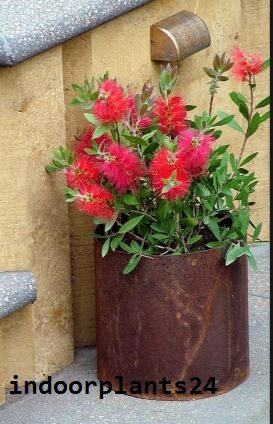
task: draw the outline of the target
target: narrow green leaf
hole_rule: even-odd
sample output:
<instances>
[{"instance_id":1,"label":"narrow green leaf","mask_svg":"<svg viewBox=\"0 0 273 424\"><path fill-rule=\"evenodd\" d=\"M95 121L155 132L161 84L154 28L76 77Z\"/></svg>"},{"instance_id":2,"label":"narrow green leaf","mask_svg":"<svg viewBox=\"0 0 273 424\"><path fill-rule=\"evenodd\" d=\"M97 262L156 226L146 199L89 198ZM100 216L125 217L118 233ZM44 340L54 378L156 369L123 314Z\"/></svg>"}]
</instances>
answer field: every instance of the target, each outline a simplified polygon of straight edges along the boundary
<instances>
[{"instance_id":1,"label":"narrow green leaf","mask_svg":"<svg viewBox=\"0 0 273 424\"><path fill-rule=\"evenodd\" d=\"M156 233L158 234L153 234L153 238L157 240L166 240L168 237L168 235L161 233Z\"/></svg>"},{"instance_id":2,"label":"narrow green leaf","mask_svg":"<svg viewBox=\"0 0 273 424\"><path fill-rule=\"evenodd\" d=\"M88 122L92 123L92 124L97 126L98 124L98 122L96 118L93 114L89 113L84 113L84 116Z\"/></svg>"},{"instance_id":3,"label":"narrow green leaf","mask_svg":"<svg viewBox=\"0 0 273 424\"><path fill-rule=\"evenodd\" d=\"M261 116L260 117L260 123L264 122L265 121L270 118L270 111L267 111L266 113Z\"/></svg>"},{"instance_id":4,"label":"narrow green leaf","mask_svg":"<svg viewBox=\"0 0 273 424\"><path fill-rule=\"evenodd\" d=\"M127 205L132 205L130 206L138 205L139 203L138 199L133 195L131 194L127 194L122 197L122 201Z\"/></svg>"},{"instance_id":5,"label":"narrow green leaf","mask_svg":"<svg viewBox=\"0 0 273 424\"><path fill-rule=\"evenodd\" d=\"M226 242L224 241L219 242L217 241L213 241L215 242L210 242L206 244L207 247L212 248L222 247L226 245Z\"/></svg>"},{"instance_id":6,"label":"narrow green leaf","mask_svg":"<svg viewBox=\"0 0 273 424\"><path fill-rule=\"evenodd\" d=\"M260 116L258 112L253 116L253 117L249 126L249 128L247 132L247 137L249 137L255 133L259 126L260 122Z\"/></svg>"},{"instance_id":7,"label":"narrow green leaf","mask_svg":"<svg viewBox=\"0 0 273 424\"><path fill-rule=\"evenodd\" d=\"M101 250L102 257L105 257L107 254L109 250L110 244L110 242L111 240L109 236L105 241L102 247L102 252Z\"/></svg>"},{"instance_id":8,"label":"narrow green leaf","mask_svg":"<svg viewBox=\"0 0 273 424\"><path fill-rule=\"evenodd\" d=\"M183 218L181 219L181 223L186 226L193 227L197 226L199 222L198 221L196 218L192 217L186 217L188 218Z\"/></svg>"},{"instance_id":9,"label":"narrow green leaf","mask_svg":"<svg viewBox=\"0 0 273 424\"><path fill-rule=\"evenodd\" d=\"M47 165L45 168L48 174L49 173L54 173L59 171L59 169L52 165Z\"/></svg>"},{"instance_id":10,"label":"narrow green leaf","mask_svg":"<svg viewBox=\"0 0 273 424\"><path fill-rule=\"evenodd\" d=\"M148 140L154 136L158 131L158 129L157 129L153 130L153 131L142 136L142 139L147 141Z\"/></svg>"},{"instance_id":11,"label":"narrow green leaf","mask_svg":"<svg viewBox=\"0 0 273 424\"><path fill-rule=\"evenodd\" d=\"M211 193L210 192L203 184L199 183L197 183L197 187L198 191L201 195L205 197L210 196Z\"/></svg>"},{"instance_id":12,"label":"narrow green leaf","mask_svg":"<svg viewBox=\"0 0 273 424\"><path fill-rule=\"evenodd\" d=\"M186 105L186 110L189 111L193 110L198 106L192 105Z\"/></svg>"},{"instance_id":13,"label":"narrow green leaf","mask_svg":"<svg viewBox=\"0 0 273 424\"><path fill-rule=\"evenodd\" d=\"M228 126L229 126L235 130L240 132L244 133L244 132L243 128L239 125L237 121L233 118L228 124ZM222 119L223 119L228 116L230 116L224 112L220 111L219 113L218 111L218 116Z\"/></svg>"},{"instance_id":14,"label":"narrow green leaf","mask_svg":"<svg viewBox=\"0 0 273 424\"><path fill-rule=\"evenodd\" d=\"M201 240L203 236L201 235L194 235L194 236L190 238L187 242L187 244L190 244L191 245L196 243Z\"/></svg>"},{"instance_id":15,"label":"narrow green leaf","mask_svg":"<svg viewBox=\"0 0 273 424\"><path fill-rule=\"evenodd\" d=\"M142 138L129 135L122 135L122 137L123 137L127 140L135 144L140 145L147 146L147 142Z\"/></svg>"},{"instance_id":16,"label":"narrow green leaf","mask_svg":"<svg viewBox=\"0 0 273 424\"><path fill-rule=\"evenodd\" d=\"M129 245L122 241L120 241L119 244L120 247L126 252L131 254L132 252L133 254L131 247Z\"/></svg>"},{"instance_id":17,"label":"narrow green leaf","mask_svg":"<svg viewBox=\"0 0 273 424\"><path fill-rule=\"evenodd\" d=\"M250 250L249 250L248 246L242 246L241 248L240 244L236 244L238 245L231 245L231 247L228 251L226 255L226 265L230 265L232 263L238 258L244 255L251 256Z\"/></svg>"},{"instance_id":18,"label":"narrow green leaf","mask_svg":"<svg viewBox=\"0 0 273 424\"><path fill-rule=\"evenodd\" d=\"M85 100L79 97L76 97L72 99L69 104L71 106L77 106L85 102Z\"/></svg>"},{"instance_id":19,"label":"narrow green leaf","mask_svg":"<svg viewBox=\"0 0 273 424\"><path fill-rule=\"evenodd\" d=\"M234 119L234 115L228 115L219 121L215 123L214 122L214 126L220 126L225 125L229 123Z\"/></svg>"},{"instance_id":20,"label":"narrow green leaf","mask_svg":"<svg viewBox=\"0 0 273 424\"><path fill-rule=\"evenodd\" d=\"M220 229L218 223L218 219L216 217L212 216L210 216L209 219L208 226L216 238L217 238L220 242L222 237L221 236Z\"/></svg>"},{"instance_id":21,"label":"narrow green leaf","mask_svg":"<svg viewBox=\"0 0 273 424\"><path fill-rule=\"evenodd\" d=\"M140 261L141 260L141 256L133 255L126 266L125 267L123 271L123 273L124 275L128 274L134 270Z\"/></svg>"},{"instance_id":22,"label":"narrow green leaf","mask_svg":"<svg viewBox=\"0 0 273 424\"><path fill-rule=\"evenodd\" d=\"M102 125L98 126L95 130L93 134L93 137L92 138L94 139L99 137L106 133L108 131L109 127L105 125Z\"/></svg>"},{"instance_id":23,"label":"narrow green leaf","mask_svg":"<svg viewBox=\"0 0 273 424\"><path fill-rule=\"evenodd\" d=\"M105 232L109 231L114 225L116 221L117 220L112 220L114 221L107 222L105 225Z\"/></svg>"},{"instance_id":24,"label":"narrow green leaf","mask_svg":"<svg viewBox=\"0 0 273 424\"><path fill-rule=\"evenodd\" d=\"M262 223L259 223L256 227L253 234L253 242L255 242L259 237L262 227Z\"/></svg>"},{"instance_id":25,"label":"narrow green leaf","mask_svg":"<svg viewBox=\"0 0 273 424\"><path fill-rule=\"evenodd\" d=\"M257 265L256 260L250 249L249 250L250 254L247 256L249 264L250 264L254 272L257 271Z\"/></svg>"},{"instance_id":26,"label":"narrow green leaf","mask_svg":"<svg viewBox=\"0 0 273 424\"><path fill-rule=\"evenodd\" d=\"M130 231L138 225L144 217L144 215L142 215L131 219L124 224L123 224L119 230L119 233L125 233Z\"/></svg>"},{"instance_id":27,"label":"narrow green leaf","mask_svg":"<svg viewBox=\"0 0 273 424\"><path fill-rule=\"evenodd\" d=\"M262 69L263 71L267 69L270 65L270 59L266 59L263 63L262 65Z\"/></svg>"},{"instance_id":28,"label":"narrow green leaf","mask_svg":"<svg viewBox=\"0 0 273 424\"><path fill-rule=\"evenodd\" d=\"M240 163L240 167L241 167L246 164L250 162L252 160L257 156L258 152L254 152L256 153L253 153L248 156Z\"/></svg>"},{"instance_id":29,"label":"narrow green leaf","mask_svg":"<svg viewBox=\"0 0 273 424\"><path fill-rule=\"evenodd\" d=\"M264 107L268 105L269 103L270 105L270 96L268 96L265 98L260 102L259 102L255 108L255 109Z\"/></svg>"},{"instance_id":30,"label":"narrow green leaf","mask_svg":"<svg viewBox=\"0 0 273 424\"><path fill-rule=\"evenodd\" d=\"M122 240L124 236L124 234L119 234L119 235L112 239L111 244L111 248L114 252L116 250L119 245L119 244Z\"/></svg>"}]
</instances>

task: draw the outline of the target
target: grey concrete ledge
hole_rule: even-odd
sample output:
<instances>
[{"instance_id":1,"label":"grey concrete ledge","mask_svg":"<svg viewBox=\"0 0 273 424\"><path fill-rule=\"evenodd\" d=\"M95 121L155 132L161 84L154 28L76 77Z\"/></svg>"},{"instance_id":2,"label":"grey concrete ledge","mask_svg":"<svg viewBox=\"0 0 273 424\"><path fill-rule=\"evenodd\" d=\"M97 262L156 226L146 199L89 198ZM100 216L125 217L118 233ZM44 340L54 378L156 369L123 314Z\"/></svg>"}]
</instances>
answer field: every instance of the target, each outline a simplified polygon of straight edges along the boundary
<instances>
[{"instance_id":1,"label":"grey concrete ledge","mask_svg":"<svg viewBox=\"0 0 273 424\"><path fill-rule=\"evenodd\" d=\"M119 16L139 6L143 5L153 0L43 0L0 0L0 66L4 67L14 65L41 52L51 48Z\"/></svg>"},{"instance_id":2,"label":"grey concrete ledge","mask_svg":"<svg viewBox=\"0 0 273 424\"><path fill-rule=\"evenodd\" d=\"M0 272L0 319L6 317L17 310L28 304L32 303L36 300L37 296L37 291L35 282L33 276L32 272Z\"/></svg>"}]
</instances>

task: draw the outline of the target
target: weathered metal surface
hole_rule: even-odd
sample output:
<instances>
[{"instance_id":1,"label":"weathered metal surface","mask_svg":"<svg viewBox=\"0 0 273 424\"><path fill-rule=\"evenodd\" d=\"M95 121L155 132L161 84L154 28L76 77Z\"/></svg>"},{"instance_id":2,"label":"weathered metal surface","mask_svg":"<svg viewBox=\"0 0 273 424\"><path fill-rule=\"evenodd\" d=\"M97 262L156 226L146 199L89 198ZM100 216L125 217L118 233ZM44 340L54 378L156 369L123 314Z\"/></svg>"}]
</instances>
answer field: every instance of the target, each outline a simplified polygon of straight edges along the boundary
<instances>
[{"instance_id":1,"label":"weathered metal surface","mask_svg":"<svg viewBox=\"0 0 273 424\"><path fill-rule=\"evenodd\" d=\"M150 26L151 52L151 56L152 60L174 62L185 59L185 58L210 46L211 40L208 28L202 19L194 13L184 10Z\"/></svg>"},{"instance_id":2,"label":"weathered metal surface","mask_svg":"<svg viewBox=\"0 0 273 424\"><path fill-rule=\"evenodd\" d=\"M205 391L201 394L176 394L174 384L178 381L185 381L188 390L197 383L190 382L191 377L199 377L202 383L201 390L210 377L215 377L217 389L216 395L226 392L243 382L249 375L248 334L247 265L246 258L242 257L229 267L224 266L224 249L216 249L178 256L157 257L153 260L143 258L137 268L130 274L123 276L122 270L128 260L128 254L110 252L105 258L101 258L101 246L96 241L96 273L98 376L103 381L107 380L111 382L114 389L119 391L119 385L115 377L122 376L125 390L130 394L131 381L143 382L150 380L157 382L164 377L172 381L171 394L164 394L160 386L157 394L140 394L142 398L168 400L189 400L211 396L210 392Z\"/></svg>"}]
</instances>

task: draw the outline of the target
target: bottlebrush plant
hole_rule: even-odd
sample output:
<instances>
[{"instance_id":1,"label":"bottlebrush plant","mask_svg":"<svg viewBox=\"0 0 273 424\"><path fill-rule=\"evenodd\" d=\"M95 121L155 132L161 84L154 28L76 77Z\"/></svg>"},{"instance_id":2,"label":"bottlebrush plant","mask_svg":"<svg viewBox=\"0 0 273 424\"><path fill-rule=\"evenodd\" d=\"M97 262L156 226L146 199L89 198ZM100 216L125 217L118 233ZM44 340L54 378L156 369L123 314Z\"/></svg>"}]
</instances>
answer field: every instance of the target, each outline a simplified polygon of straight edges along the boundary
<instances>
[{"instance_id":1,"label":"bottlebrush plant","mask_svg":"<svg viewBox=\"0 0 273 424\"><path fill-rule=\"evenodd\" d=\"M77 140L73 153L62 147L56 150L51 164L46 168L48 172L62 171L66 179L65 197L68 202L74 202L77 208L93 217L95 224L100 224L100 230L91 235L102 239L102 257L110 251L121 250L130 255L123 274L131 272L138 264L142 257L154 259L155 255L177 255L211 248L226 247L226 266L245 254L254 268L255 260L247 243L250 237L254 242L258 240L262 224L255 225L250 218L250 209L254 203L249 196L254 192L257 181L255 174L247 169L246 165L256 157L257 152L244 156L247 141L269 117L269 111L261 112L269 103L269 97L255 103L256 76L269 65L269 60L264 61L261 56L245 53L238 47L234 47L230 59L224 54L215 56L212 68L203 68L209 78L209 108L201 114L189 115L196 106L186 104L181 96L172 94L177 78L177 70L169 65L162 71L159 82L160 95L156 94L154 89L148 82L137 95L131 88L124 89L106 73L100 80L89 82L86 78L83 86L72 84L77 95L70 104L81 106L89 127ZM233 115L220 111L214 112L214 102L219 84L230 79L226 74L230 71L234 78L248 85L248 98L240 92L231 92L229 96L243 118L243 128ZM242 135L241 148L238 158L233 154L228 144L217 144L222 134L220 128L227 125Z\"/></svg>"}]
</instances>

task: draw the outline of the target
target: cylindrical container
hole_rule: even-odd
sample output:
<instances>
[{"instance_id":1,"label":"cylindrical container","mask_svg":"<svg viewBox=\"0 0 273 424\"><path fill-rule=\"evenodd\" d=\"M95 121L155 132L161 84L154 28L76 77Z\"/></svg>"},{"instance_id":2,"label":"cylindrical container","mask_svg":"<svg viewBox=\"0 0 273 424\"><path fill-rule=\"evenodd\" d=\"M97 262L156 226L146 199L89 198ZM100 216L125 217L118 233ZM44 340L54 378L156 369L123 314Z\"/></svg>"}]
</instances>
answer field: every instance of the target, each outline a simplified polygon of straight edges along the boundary
<instances>
[{"instance_id":1,"label":"cylindrical container","mask_svg":"<svg viewBox=\"0 0 273 424\"><path fill-rule=\"evenodd\" d=\"M168 62L176 62L184 59L210 46L211 42L210 34L207 26L203 20L197 15L187 10L183 10L150 26L151 56L152 60Z\"/></svg>"},{"instance_id":2,"label":"cylindrical container","mask_svg":"<svg viewBox=\"0 0 273 424\"><path fill-rule=\"evenodd\" d=\"M249 375L248 317L248 277L246 256L241 257L229 266L225 266L223 248L212 249L178 256L159 256L152 259L142 258L138 266L131 274L123 275L122 271L129 259L129 255L119 252L110 252L106 257L101 258L101 244L95 240L97 324L97 354L98 376L100 380L111 382L113 389L126 391L127 394L149 399L172 400L191 400L225 393L243 382ZM167 386L162 383L163 378L170 382ZM148 385L147 381L153 381L157 385L152 384ZM212 386L216 387L216 391L210 390ZM132 382L137 382L132 390Z\"/></svg>"}]
</instances>

